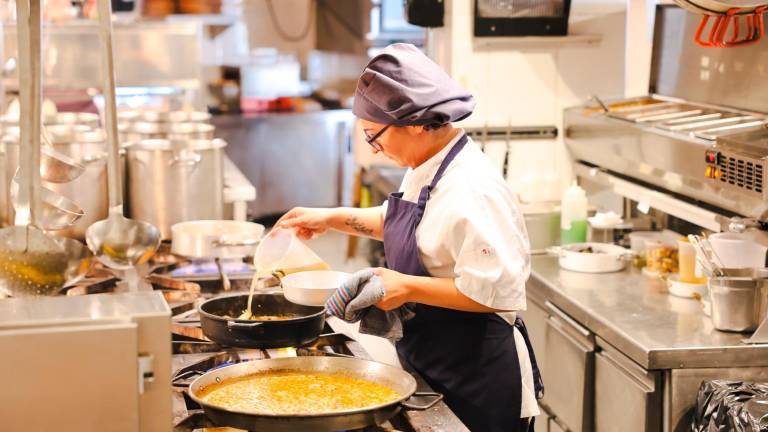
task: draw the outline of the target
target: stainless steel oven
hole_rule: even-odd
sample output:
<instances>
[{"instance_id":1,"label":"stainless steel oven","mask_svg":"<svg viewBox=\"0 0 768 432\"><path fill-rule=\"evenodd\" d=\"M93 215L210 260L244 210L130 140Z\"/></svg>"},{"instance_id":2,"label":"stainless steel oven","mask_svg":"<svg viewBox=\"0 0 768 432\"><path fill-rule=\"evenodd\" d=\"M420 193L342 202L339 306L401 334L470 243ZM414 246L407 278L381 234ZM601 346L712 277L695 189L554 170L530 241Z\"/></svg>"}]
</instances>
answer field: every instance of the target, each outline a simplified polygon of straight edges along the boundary
<instances>
[{"instance_id":1,"label":"stainless steel oven","mask_svg":"<svg viewBox=\"0 0 768 432\"><path fill-rule=\"evenodd\" d=\"M701 226L717 231L729 216L745 216L768 222L768 196L765 190L768 150L768 88L764 84L764 71L768 66L764 44L735 49L704 49L691 42L700 17L672 5L659 5L656 14L649 95L637 98L607 101L602 104L580 106L564 110L564 139L577 165L576 170L582 177L591 177L611 186L622 195L640 199L664 201L665 211ZM632 192L622 187L624 180L631 183ZM637 190L646 192L636 195Z\"/></svg>"}]
</instances>

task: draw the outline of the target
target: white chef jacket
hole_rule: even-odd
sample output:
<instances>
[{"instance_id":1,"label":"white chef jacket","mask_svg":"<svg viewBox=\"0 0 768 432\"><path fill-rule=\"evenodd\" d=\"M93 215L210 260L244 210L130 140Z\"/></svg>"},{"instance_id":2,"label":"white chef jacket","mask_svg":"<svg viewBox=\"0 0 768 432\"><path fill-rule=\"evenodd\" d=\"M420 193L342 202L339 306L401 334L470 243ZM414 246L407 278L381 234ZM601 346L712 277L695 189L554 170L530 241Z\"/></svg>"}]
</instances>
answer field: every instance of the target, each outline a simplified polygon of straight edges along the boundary
<instances>
[{"instance_id":1,"label":"white chef jacket","mask_svg":"<svg viewBox=\"0 0 768 432\"><path fill-rule=\"evenodd\" d=\"M493 166L477 144L470 139L455 157L430 195L423 217L416 231L416 240L422 262L428 272L435 277L455 278L456 285L460 292L475 301L492 308L517 311L526 309L525 283L530 273L530 246L523 218L516 198L497 169ZM421 189L431 182L438 168L450 150L464 134L461 130L453 140L439 152L416 168L408 170L400 187L404 199L416 203ZM515 329L515 340L520 362L523 392L521 418L538 415L539 411L535 396L530 358L522 335ZM512 312L498 314L512 324L516 315ZM386 216L386 201L382 207Z\"/></svg>"}]
</instances>

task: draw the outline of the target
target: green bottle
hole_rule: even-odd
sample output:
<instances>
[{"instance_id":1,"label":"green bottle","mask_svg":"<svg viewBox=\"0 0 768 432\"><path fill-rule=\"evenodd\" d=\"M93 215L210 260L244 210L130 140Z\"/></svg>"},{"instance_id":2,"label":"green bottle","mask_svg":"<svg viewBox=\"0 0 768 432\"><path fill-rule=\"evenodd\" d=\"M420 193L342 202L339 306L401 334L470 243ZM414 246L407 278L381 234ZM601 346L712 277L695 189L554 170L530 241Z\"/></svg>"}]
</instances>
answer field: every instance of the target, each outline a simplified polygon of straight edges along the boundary
<instances>
[{"instance_id":1,"label":"green bottle","mask_svg":"<svg viewBox=\"0 0 768 432\"><path fill-rule=\"evenodd\" d=\"M586 242L587 236L587 200L585 191L577 185L575 180L572 185L564 192L561 203L561 245Z\"/></svg>"}]
</instances>

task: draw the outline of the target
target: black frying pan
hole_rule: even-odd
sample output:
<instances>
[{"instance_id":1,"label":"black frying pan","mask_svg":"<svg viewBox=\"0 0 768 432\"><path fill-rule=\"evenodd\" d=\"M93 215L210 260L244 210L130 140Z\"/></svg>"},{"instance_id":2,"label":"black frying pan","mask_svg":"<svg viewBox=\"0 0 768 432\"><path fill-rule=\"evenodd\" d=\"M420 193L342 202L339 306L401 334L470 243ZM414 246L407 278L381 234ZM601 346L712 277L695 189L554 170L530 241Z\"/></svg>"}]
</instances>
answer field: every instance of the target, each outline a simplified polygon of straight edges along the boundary
<instances>
[{"instance_id":1,"label":"black frying pan","mask_svg":"<svg viewBox=\"0 0 768 432\"><path fill-rule=\"evenodd\" d=\"M221 345L243 348L272 348L298 346L311 342L321 334L325 320L325 307L304 306L291 303L281 294L255 294L252 303L252 314L257 315L296 315L296 318L271 321L242 320L224 317L237 317L247 308L248 294L237 294L213 298L199 305L200 321L205 336Z\"/></svg>"}]
</instances>

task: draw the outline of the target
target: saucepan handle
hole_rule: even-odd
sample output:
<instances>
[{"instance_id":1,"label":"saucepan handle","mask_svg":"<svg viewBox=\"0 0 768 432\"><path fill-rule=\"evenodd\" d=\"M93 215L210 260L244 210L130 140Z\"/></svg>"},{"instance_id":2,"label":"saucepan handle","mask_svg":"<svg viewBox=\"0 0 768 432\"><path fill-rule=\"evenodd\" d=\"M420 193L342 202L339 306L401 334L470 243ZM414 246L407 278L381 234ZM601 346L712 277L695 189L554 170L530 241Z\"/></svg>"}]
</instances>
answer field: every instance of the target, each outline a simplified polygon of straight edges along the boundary
<instances>
[{"instance_id":1,"label":"saucepan handle","mask_svg":"<svg viewBox=\"0 0 768 432\"><path fill-rule=\"evenodd\" d=\"M631 261L637 256L636 252L629 250L621 254L617 255L618 259L624 261Z\"/></svg>"},{"instance_id":2,"label":"saucepan handle","mask_svg":"<svg viewBox=\"0 0 768 432\"><path fill-rule=\"evenodd\" d=\"M175 166L179 166L194 167L200 163L202 159L201 155L196 152L188 150L183 150L176 153L168 163L171 167Z\"/></svg>"},{"instance_id":3,"label":"saucepan handle","mask_svg":"<svg viewBox=\"0 0 768 432\"><path fill-rule=\"evenodd\" d=\"M184 381L194 377L202 376L206 372L195 370L189 370L178 374L174 376L172 380L172 387L181 387L185 388L188 387L188 383L184 383Z\"/></svg>"},{"instance_id":4,"label":"saucepan handle","mask_svg":"<svg viewBox=\"0 0 768 432\"><path fill-rule=\"evenodd\" d=\"M256 245L260 243L261 239L239 240L226 240L221 239L212 241L212 245L214 248L225 247L235 247L248 246L252 246Z\"/></svg>"},{"instance_id":5,"label":"saucepan handle","mask_svg":"<svg viewBox=\"0 0 768 432\"><path fill-rule=\"evenodd\" d=\"M259 322L257 321L245 323L234 321L227 321L227 327L233 329L250 329L258 327L264 324L262 323L264 322Z\"/></svg>"},{"instance_id":6,"label":"saucepan handle","mask_svg":"<svg viewBox=\"0 0 768 432\"><path fill-rule=\"evenodd\" d=\"M414 397L426 397L435 398L423 405L417 404L410 402L404 401L400 403L404 408L421 411L429 409L434 406L444 398L443 394L435 392L415 392L408 398L410 399Z\"/></svg>"},{"instance_id":7,"label":"saucepan handle","mask_svg":"<svg viewBox=\"0 0 768 432\"><path fill-rule=\"evenodd\" d=\"M560 256L563 250L564 249L560 246L550 246L552 247L547 247L545 250L548 255L559 256Z\"/></svg>"}]
</instances>

